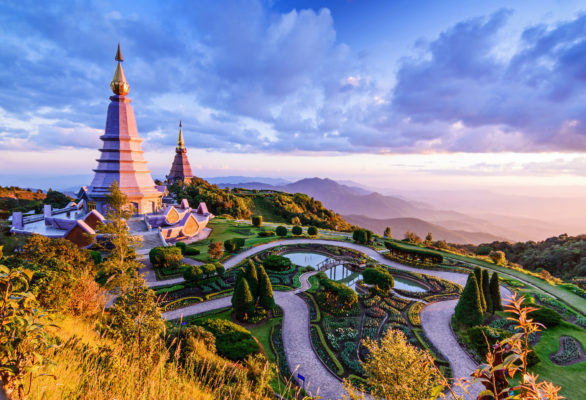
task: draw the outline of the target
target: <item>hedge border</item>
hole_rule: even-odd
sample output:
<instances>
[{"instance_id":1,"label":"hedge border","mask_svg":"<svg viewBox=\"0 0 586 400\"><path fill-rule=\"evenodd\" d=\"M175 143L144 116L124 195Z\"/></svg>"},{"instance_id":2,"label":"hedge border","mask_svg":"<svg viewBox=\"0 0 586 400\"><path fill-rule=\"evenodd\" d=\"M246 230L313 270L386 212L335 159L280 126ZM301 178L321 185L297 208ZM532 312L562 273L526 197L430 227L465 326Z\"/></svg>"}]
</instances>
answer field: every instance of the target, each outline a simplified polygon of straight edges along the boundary
<instances>
[{"instance_id":1,"label":"hedge border","mask_svg":"<svg viewBox=\"0 0 586 400\"><path fill-rule=\"evenodd\" d=\"M311 340L310 340L314 353L320 361L336 378L340 380L345 371L342 365L333 352L326 343L320 326L316 324L311 324L310 328L315 329L319 338L320 344L326 352L332 361L338 369L338 372L333 372L321 358L315 349L315 343ZM311 333L310 336L311 339Z\"/></svg>"}]
</instances>

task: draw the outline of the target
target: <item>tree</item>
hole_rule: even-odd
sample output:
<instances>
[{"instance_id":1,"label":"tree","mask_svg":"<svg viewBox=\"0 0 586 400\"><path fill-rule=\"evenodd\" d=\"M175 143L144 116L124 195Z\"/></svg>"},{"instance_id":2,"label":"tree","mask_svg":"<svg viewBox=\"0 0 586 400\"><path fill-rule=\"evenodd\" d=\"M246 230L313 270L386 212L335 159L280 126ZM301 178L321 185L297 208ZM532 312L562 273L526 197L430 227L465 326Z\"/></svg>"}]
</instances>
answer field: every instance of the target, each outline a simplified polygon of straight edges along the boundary
<instances>
[{"instance_id":1,"label":"tree","mask_svg":"<svg viewBox=\"0 0 586 400\"><path fill-rule=\"evenodd\" d=\"M369 354L367 361L363 363L368 386L372 389L371 394L375 399L386 399L419 400L434 398L433 394L441 381L440 373L434 365L433 360L429 353L410 344L402 331L389 329L380 342L367 338L363 343ZM357 392L352 388L346 380L345 385L353 393Z\"/></svg>"},{"instance_id":2,"label":"tree","mask_svg":"<svg viewBox=\"0 0 586 400\"><path fill-rule=\"evenodd\" d=\"M292 227L292 234L297 236L302 234L303 231L301 227L297 225L296 225Z\"/></svg>"},{"instance_id":3,"label":"tree","mask_svg":"<svg viewBox=\"0 0 586 400\"><path fill-rule=\"evenodd\" d=\"M220 259L223 255L224 252L222 247L222 243L218 241L211 241L209 244L208 248L208 252L209 256L213 259Z\"/></svg>"},{"instance_id":4,"label":"tree","mask_svg":"<svg viewBox=\"0 0 586 400\"><path fill-rule=\"evenodd\" d=\"M61 192L52 190L47 192L46 198L43 200L43 204L50 204L53 208L60 209L65 207L73 200Z\"/></svg>"},{"instance_id":5,"label":"tree","mask_svg":"<svg viewBox=\"0 0 586 400\"><path fill-rule=\"evenodd\" d=\"M259 296L259 305L267 310L274 309L275 305L272 286L268 275L263 267L260 265L257 267L259 280L259 290L258 288Z\"/></svg>"},{"instance_id":6,"label":"tree","mask_svg":"<svg viewBox=\"0 0 586 400\"><path fill-rule=\"evenodd\" d=\"M468 277L466 285L456 306L455 311L455 316L458 322L467 325L472 326L479 325L482 321L482 315L483 313L481 308L480 297L476 276L474 273L470 273Z\"/></svg>"},{"instance_id":7,"label":"tree","mask_svg":"<svg viewBox=\"0 0 586 400\"><path fill-rule=\"evenodd\" d=\"M283 237L287 236L288 231L286 227L284 226L278 226L276 229L276 234L281 237Z\"/></svg>"},{"instance_id":8,"label":"tree","mask_svg":"<svg viewBox=\"0 0 586 400\"><path fill-rule=\"evenodd\" d=\"M122 340L127 344L137 343L139 347L139 354L141 348L153 344L163 331L164 325L160 310L157 304L155 292L143 285L133 287L124 294L118 298L114 305L109 309L110 321L107 329L112 337Z\"/></svg>"},{"instance_id":9,"label":"tree","mask_svg":"<svg viewBox=\"0 0 586 400\"><path fill-rule=\"evenodd\" d=\"M492 299L490 289L490 282L489 273L486 269L482 269L482 292L485 300L486 306L486 312L494 313L494 311Z\"/></svg>"},{"instance_id":10,"label":"tree","mask_svg":"<svg viewBox=\"0 0 586 400\"><path fill-rule=\"evenodd\" d=\"M430 245L433 241L433 236L432 232L428 232L428 235L427 233L425 241L427 245Z\"/></svg>"},{"instance_id":11,"label":"tree","mask_svg":"<svg viewBox=\"0 0 586 400\"><path fill-rule=\"evenodd\" d=\"M481 308L482 313L486 312L487 308L487 306L485 298L483 291L482 278L482 269L479 267L475 267L474 272L476 280L478 286L478 290Z\"/></svg>"},{"instance_id":12,"label":"tree","mask_svg":"<svg viewBox=\"0 0 586 400\"><path fill-rule=\"evenodd\" d=\"M307 232L309 236L316 236L318 233L318 229L314 226L310 226L309 228L308 226Z\"/></svg>"},{"instance_id":13,"label":"tree","mask_svg":"<svg viewBox=\"0 0 586 400\"><path fill-rule=\"evenodd\" d=\"M390 239L391 237L392 239L391 227L389 226L387 226L384 231L383 234L384 238Z\"/></svg>"},{"instance_id":14,"label":"tree","mask_svg":"<svg viewBox=\"0 0 586 400\"><path fill-rule=\"evenodd\" d=\"M237 319L242 321L246 321L254 312L254 301L247 281L244 277L240 279L237 279L236 284L231 302Z\"/></svg>"},{"instance_id":15,"label":"tree","mask_svg":"<svg viewBox=\"0 0 586 400\"><path fill-rule=\"evenodd\" d=\"M249 260L245 268L245 274L244 276L247 280L252 297L256 300L259 294L258 290L259 288L259 279L256 268L255 263L251 260Z\"/></svg>"},{"instance_id":16,"label":"tree","mask_svg":"<svg viewBox=\"0 0 586 400\"><path fill-rule=\"evenodd\" d=\"M409 231L407 231L404 237L407 242L414 244L421 244L422 242L421 238L418 235L413 232Z\"/></svg>"},{"instance_id":17,"label":"tree","mask_svg":"<svg viewBox=\"0 0 586 400\"><path fill-rule=\"evenodd\" d=\"M375 285L378 289L382 291L387 292L394 286L394 280L391 274L385 269L381 267L377 266L375 267L370 267L366 268L363 272L363 279L365 283Z\"/></svg>"},{"instance_id":18,"label":"tree","mask_svg":"<svg viewBox=\"0 0 586 400\"><path fill-rule=\"evenodd\" d=\"M493 272L490 282L490 293L493 306L493 311L499 311L503 310L502 302L500 292L499 280L499 276L497 272Z\"/></svg>"},{"instance_id":19,"label":"tree","mask_svg":"<svg viewBox=\"0 0 586 400\"><path fill-rule=\"evenodd\" d=\"M138 270L144 266L136 260L136 254L134 248L139 246L142 242L140 237L131 234L126 221L132 216L132 212L128 206L128 199L126 195L120 191L117 181L113 181L109 188L109 192L106 196L106 213L105 217L108 223L98 225L96 229L97 234L106 237L110 246L108 246L109 254L101 265L102 272L110 277L107 286L109 288L117 288L123 293L128 287L141 284L137 282L138 276Z\"/></svg>"},{"instance_id":20,"label":"tree","mask_svg":"<svg viewBox=\"0 0 586 400\"><path fill-rule=\"evenodd\" d=\"M254 215L256 216L252 216L252 224L256 227L261 227L263 222L263 217L259 215Z\"/></svg>"},{"instance_id":21,"label":"tree","mask_svg":"<svg viewBox=\"0 0 586 400\"><path fill-rule=\"evenodd\" d=\"M505 253L502 251L491 251L489 255L490 259L492 260L494 264L501 265L505 266L507 262Z\"/></svg>"}]
</instances>

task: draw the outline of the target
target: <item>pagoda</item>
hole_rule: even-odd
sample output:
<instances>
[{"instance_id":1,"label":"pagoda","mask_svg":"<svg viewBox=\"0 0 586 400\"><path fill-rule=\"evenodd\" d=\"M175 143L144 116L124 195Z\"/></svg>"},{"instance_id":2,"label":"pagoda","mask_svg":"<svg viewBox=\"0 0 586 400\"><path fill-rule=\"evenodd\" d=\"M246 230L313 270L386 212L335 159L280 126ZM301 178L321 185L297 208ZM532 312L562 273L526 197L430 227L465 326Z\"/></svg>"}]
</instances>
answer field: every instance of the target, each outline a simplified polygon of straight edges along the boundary
<instances>
[{"instance_id":1,"label":"pagoda","mask_svg":"<svg viewBox=\"0 0 586 400\"><path fill-rule=\"evenodd\" d=\"M100 156L93 180L86 192L88 210L95 209L101 212L106 212L104 208L109 188L113 181L117 181L121 191L125 194L137 214L143 214L155 212L160 209L163 195L156 187L146 163L141 146L142 139L139 137L134 114L130 99L126 97L129 91L129 87L124 74L121 63L123 61L119 44L115 58L118 63L110 86L114 94L110 98L111 102L108 107L105 133L100 138L103 142L103 146L100 150Z\"/></svg>"},{"instance_id":2,"label":"pagoda","mask_svg":"<svg viewBox=\"0 0 586 400\"><path fill-rule=\"evenodd\" d=\"M172 166L169 175L167 175L167 182L170 184L180 181L187 183L193 178L192 171L186 154L187 150L184 144L184 141L182 129L182 125L181 120L179 126L179 131L178 144L175 150L176 152Z\"/></svg>"}]
</instances>

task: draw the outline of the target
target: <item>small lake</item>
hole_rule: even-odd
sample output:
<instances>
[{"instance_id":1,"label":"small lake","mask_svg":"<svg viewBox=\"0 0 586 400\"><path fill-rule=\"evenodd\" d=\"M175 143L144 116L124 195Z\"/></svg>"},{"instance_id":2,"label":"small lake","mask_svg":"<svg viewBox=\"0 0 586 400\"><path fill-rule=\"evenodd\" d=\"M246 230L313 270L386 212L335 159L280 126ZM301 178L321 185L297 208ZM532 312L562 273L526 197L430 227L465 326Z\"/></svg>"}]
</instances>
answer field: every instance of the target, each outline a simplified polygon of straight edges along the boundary
<instances>
[{"instance_id":1,"label":"small lake","mask_svg":"<svg viewBox=\"0 0 586 400\"><path fill-rule=\"evenodd\" d=\"M356 282L362 278L362 274L359 272L353 271L342 265L339 265L324 272L329 279L344 283L355 290ZM318 253L300 252L290 252L292 253L283 254L283 256L289 258L294 264L302 266L311 266L317 269L317 265L329 257ZM412 281L393 276L395 284L393 288L417 292L426 292L426 288Z\"/></svg>"}]
</instances>

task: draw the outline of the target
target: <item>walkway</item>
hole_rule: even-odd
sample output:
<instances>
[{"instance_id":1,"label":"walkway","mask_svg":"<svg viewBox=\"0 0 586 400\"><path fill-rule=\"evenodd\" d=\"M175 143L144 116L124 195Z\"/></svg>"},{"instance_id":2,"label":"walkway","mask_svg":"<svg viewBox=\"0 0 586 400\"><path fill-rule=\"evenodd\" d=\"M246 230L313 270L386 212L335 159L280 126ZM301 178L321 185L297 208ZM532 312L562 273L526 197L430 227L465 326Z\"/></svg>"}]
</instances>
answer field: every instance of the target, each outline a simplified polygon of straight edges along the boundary
<instances>
[{"instance_id":1,"label":"walkway","mask_svg":"<svg viewBox=\"0 0 586 400\"><path fill-rule=\"evenodd\" d=\"M299 365L301 374L306 377L306 385L312 381L313 385L309 385L309 391L314 394L310 387L313 386L320 389L320 395L325 399L339 399L344 392L341 382L326 369L312 350L308 328L310 324L308 306L295 293L309 289L308 277L313 273L306 273L301 276L302 287L294 292L275 292L275 300L284 310L283 331L283 339L289 365L292 371ZM457 342L450 326L451 316L458 301L452 300L432 304L425 307L421 313L422 326L427 337L450 363L454 377L469 377L477 366ZM300 244L315 244L330 245L352 249L362 252L379 263L401 270L431 275L465 286L468 274L410 267L389 260L371 248L353 243L327 240L297 239L271 242L248 249L226 261L224 265L226 269L233 267L248 257L276 246ZM230 305L230 298L223 298L189 306L162 314L167 319L175 319ZM150 287L182 282L183 278L155 282L146 282ZM476 395L481 391L477 385L470 390L472 395ZM501 285L501 292L504 299L510 292Z\"/></svg>"}]
</instances>

